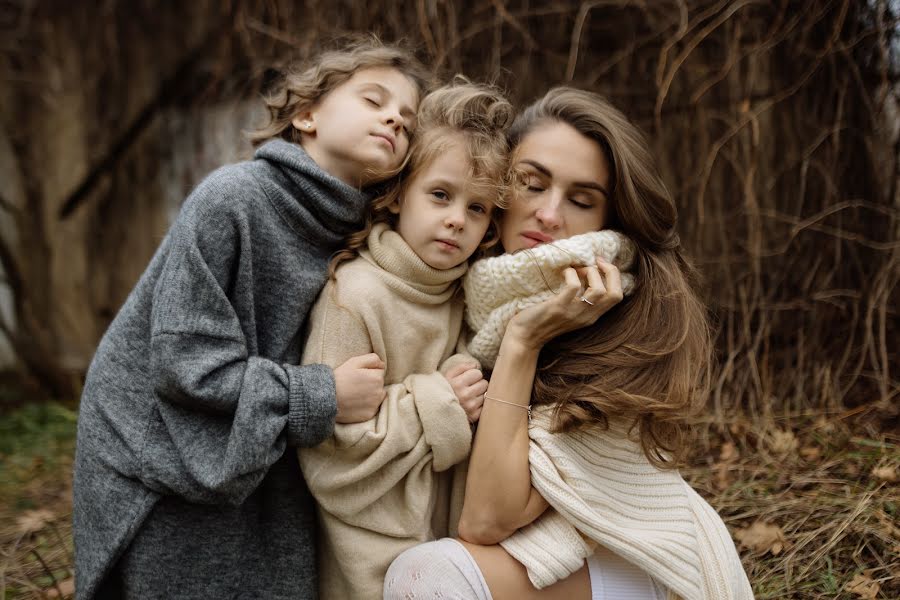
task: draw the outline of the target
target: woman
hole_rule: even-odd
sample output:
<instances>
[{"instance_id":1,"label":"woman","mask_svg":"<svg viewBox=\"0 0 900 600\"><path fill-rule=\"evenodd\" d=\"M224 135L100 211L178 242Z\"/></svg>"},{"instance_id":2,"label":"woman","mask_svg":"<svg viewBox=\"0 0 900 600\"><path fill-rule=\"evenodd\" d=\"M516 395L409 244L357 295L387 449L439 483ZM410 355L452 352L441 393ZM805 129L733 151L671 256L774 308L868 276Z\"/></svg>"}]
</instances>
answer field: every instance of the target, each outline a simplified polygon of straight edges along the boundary
<instances>
[{"instance_id":1,"label":"woman","mask_svg":"<svg viewBox=\"0 0 900 600\"><path fill-rule=\"evenodd\" d=\"M733 544L720 518L673 470L685 453L685 432L689 418L701 408L710 360L710 337L704 307L697 297L695 273L684 257L675 229L677 211L639 131L600 96L569 88L554 88L515 121L510 134L517 188L500 230L504 252L538 253L531 248L605 229L617 229L636 244L635 293L624 301L619 269L602 260L588 267L564 269L562 283L549 300L522 309L510 320L502 335L471 456L459 532L462 542L446 539L408 550L393 563L385 582L385 598L430 597L428 590L442 591L442 597L501 598L753 598ZM532 403L535 415L529 428Z\"/></svg>"}]
</instances>

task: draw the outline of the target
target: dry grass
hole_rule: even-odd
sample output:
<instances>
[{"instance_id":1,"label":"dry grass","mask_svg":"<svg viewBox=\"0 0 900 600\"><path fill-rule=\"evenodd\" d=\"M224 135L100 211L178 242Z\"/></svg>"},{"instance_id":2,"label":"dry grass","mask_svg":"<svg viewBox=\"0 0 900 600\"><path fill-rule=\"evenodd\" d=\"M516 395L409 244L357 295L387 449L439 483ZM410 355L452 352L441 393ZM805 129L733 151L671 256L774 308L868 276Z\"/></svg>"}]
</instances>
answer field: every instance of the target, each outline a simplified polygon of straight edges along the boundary
<instances>
[{"instance_id":1,"label":"dry grass","mask_svg":"<svg viewBox=\"0 0 900 600\"><path fill-rule=\"evenodd\" d=\"M684 475L720 511L736 540L758 598L900 598L900 490L897 477L900 472L900 434L872 433L857 420L841 419L842 415L816 413L762 421L738 418L722 433L717 424L706 428L708 436L697 448L694 464ZM853 593L851 584L861 577L872 582L865 594Z\"/></svg>"}]
</instances>

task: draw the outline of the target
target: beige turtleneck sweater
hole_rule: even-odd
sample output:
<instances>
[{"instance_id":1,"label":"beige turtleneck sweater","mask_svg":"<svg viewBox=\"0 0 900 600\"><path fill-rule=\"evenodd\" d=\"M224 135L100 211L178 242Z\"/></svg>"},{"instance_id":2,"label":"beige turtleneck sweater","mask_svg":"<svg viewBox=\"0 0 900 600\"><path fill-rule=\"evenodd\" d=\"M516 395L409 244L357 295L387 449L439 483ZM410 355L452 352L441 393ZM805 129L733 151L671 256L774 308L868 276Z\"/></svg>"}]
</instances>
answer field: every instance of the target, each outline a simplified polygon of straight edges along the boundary
<instances>
[{"instance_id":1,"label":"beige turtleneck sweater","mask_svg":"<svg viewBox=\"0 0 900 600\"><path fill-rule=\"evenodd\" d=\"M300 464L309 487L317 501L320 525L319 592L322 599L380 598L384 574L394 557L415 544L450 534L451 490L455 465L467 457L472 442L469 421L442 372L463 360L475 361L457 350L464 310L458 280L466 272L466 264L447 270L433 269L420 260L399 235L382 224L375 226L360 257L338 267L335 280L326 285L310 315L310 332L302 363L323 363L335 368L351 357L375 351L384 361L387 397L375 418L359 424L336 424L334 436L317 447L299 450ZM457 490L452 504L459 505L462 494ZM452 510L458 519L458 505Z\"/></svg>"}]
</instances>

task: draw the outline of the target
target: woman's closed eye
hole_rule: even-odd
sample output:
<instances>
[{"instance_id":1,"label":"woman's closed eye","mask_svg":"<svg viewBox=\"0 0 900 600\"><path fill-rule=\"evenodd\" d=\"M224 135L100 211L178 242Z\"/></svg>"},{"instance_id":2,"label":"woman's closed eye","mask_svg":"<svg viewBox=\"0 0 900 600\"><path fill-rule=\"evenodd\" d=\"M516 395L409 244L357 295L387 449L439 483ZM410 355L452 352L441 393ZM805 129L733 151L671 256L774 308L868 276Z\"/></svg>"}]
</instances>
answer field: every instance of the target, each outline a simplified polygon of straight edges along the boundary
<instances>
[{"instance_id":1,"label":"woman's closed eye","mask_svg":"<svg viewBox=\"0 0 900 600\"><path fill-rule=\"evenodd\" d=\"M577 207L585 209L593 208L594 202L590 198L586 198L582 196L574 196L569 198L569 201Z\"/></svg>"},{"instance_id":2,"label":"woman's closed eye","mask_svg":"<svg viewBox=\"0 0 900 600\"><path fill-rule=\"evenodd\" d=\"M541 192L546 189L546 185L540 178L533 174L522 174L520 181L520 185L530 192Z\"/></svg>"}]
</instances>

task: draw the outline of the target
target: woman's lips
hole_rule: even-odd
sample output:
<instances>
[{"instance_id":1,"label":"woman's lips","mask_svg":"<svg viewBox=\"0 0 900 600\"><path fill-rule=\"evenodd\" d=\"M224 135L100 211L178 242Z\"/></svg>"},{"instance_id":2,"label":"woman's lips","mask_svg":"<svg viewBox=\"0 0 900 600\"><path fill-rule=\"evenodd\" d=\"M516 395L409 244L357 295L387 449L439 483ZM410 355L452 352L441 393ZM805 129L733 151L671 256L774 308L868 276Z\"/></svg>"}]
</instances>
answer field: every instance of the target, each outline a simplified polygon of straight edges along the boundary
<instances>
[{"instance_id":1,"label":"woman's lips","mask_svg":"<svg viewBox=\"0 0 900 600\"><path fill-rule=\"evenodd\" d=\"M532 248L541 244L553 241L552 237L541 232L533 231L526 231L519 234L528 248Z\"/></svg>"}]
</instances>

